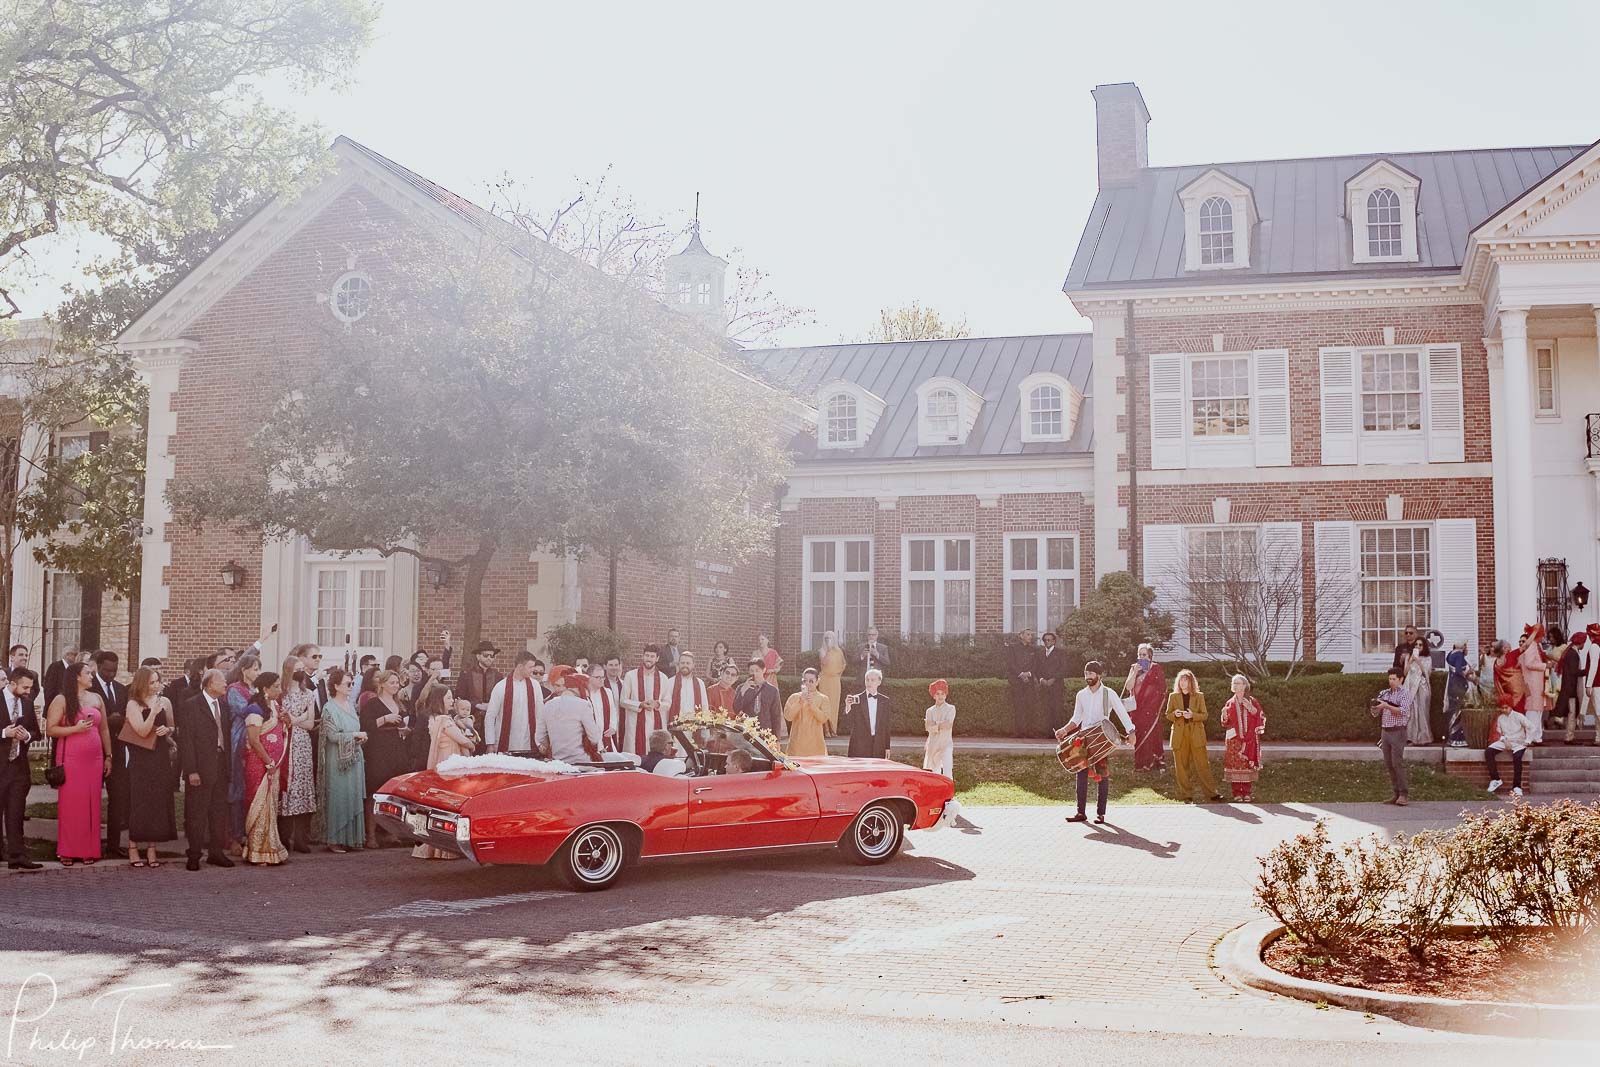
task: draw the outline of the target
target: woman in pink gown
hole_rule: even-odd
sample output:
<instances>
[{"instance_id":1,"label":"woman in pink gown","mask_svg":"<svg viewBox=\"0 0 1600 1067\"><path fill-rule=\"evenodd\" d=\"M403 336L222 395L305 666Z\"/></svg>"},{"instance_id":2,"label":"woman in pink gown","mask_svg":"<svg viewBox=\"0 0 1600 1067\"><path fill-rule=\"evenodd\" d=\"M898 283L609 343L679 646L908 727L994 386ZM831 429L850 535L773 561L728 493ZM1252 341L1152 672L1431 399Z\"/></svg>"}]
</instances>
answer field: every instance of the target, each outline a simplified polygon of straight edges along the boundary
<instances>
[{"instance_id":1,"label":"woman in pink gown","mask_svg":"<svg viewBox=\"0 0 1600 1067\"><path fill-rule=\"evenodd\" d=\"M64 867L78 861L93 865L101 856L102 783L110 768L111 739L100 697L90 691L92 675L88 664L75 664L65 672L62 692L55 697L47 711L47 734L56 740L56 760L65 767L66 779L58 794L58 859Z\"/></svg>"}]
</instances>

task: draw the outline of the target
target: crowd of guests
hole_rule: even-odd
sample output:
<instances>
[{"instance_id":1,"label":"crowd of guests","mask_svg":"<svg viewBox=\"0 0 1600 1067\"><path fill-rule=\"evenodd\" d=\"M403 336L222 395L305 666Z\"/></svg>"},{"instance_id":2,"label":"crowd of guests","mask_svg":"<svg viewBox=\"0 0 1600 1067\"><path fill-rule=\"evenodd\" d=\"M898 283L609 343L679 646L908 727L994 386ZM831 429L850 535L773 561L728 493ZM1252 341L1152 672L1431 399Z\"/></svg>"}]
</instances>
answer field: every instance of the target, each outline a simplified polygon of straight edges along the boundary
<instances>
[{"instance_id":1,"label":"crowd of guests","mask_svg":"<svg viewBox=\"0 0 1600 1067\"><path fill-rule=\"evenodd\" d=\"M116 653L69 650L39 678L28 667L26 646L11 649L0 798L5 804L5 852L13 869L36 870L23 842L29 745L41 736L51 741L46 780L57 788L57 859L63 866L90 865L123 854L133 868L161 867L157 847L177 840L176 797L182 790L187 867L279 864L318 845L336 853L398 845L375 821L370 796L394 775L433 767L451 755L514 752L576 762L629 752L646 764L658 763L672 743L666 727L680 715L701 708L755 718L794 755L825 755L827 735L845 732L850 756L888 758L893 703L880 688L889 653L872 631L857 656L865 674L861 691L843 695L844 654L830 634L819 667L805 670L797 692L782 700L775 679L784 661L764 634L748 657L735 658L724 641L713 646L709 684L674 628L663 643L646 645L630 668L617 655L549 667L530 651L519 651L505 675L495 667L501 650L490 640L478 643L466 668L453 678L448 632L439 651L330 665L315 644L296 645L275 672L260 660L263 641L190 659L178 676L164 679L160 660L146 659L124 685ZM932 687L926 765L950 775L955 709L942 682ZM427 846L417 846L419 858L452 858Z\"/></svg>"}]
</instances>

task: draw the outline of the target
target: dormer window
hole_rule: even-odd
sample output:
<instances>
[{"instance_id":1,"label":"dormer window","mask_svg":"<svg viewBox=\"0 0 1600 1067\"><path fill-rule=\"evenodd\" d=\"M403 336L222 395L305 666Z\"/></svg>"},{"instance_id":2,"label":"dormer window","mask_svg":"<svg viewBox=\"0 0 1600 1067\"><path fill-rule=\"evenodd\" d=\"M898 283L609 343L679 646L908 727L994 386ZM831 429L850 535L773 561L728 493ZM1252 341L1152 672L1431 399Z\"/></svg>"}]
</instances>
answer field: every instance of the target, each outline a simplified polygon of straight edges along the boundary
<instances>
[{"instance_id":1,"label":"dormer window","mask_svg":"<svg viewBox=\"0 0 1600 1067\"><path fill-rule=\"evenodd\" d=\"M816 435L818 449L853 449L865 445L884 409L884 401L870 392L851 382L836 380L822 387L818 394Z\"/></svg>"},{"instance_id":2,"label":"dormer window","mask_svg":"<svg viewBox=\"0 0 1600 1067\"><path fill-rule=\"evenodd\" d=\"M1353 263L1393 262L1407 263L1418 261L1417 205L1421 179L1386 160L1378 160L1347 180L1346 214L1351 224L1351 250Z\"/></svg>"},{"instance_id":3,"label":"dormer window","mask_svg":"<svg viewBox=\"0 0 1600 1067\"><path fill-rule=\"evenodd\" d=\"M1252 191L1249 186L1214 167L1183 187L1177 194L1183 206L1185 217L1185 269L1190 271L1221 270L1250 267L1251 234L1258 219Z\"/></svg>"},{"instance_id":4,"label":"dormer window","mask_svg":"<svg viewBox=\"0 0 1600 1067\"><path fill-rule=\"evenodd\" d=\"M1402 254L1402 238L1401 211L1399 197L1392 189L1384 187L1371 192L1367 199L1367 235L1369 255L1375 258L1393 258Z\"/></svg>"},{"instance_id":5,"label":"dormer window","mask_svg":"<svg viewBox=\"0 0 1600 1067\"><path fill-rule=\"evenodd\" d=\"M938 377L924 382L917 387L918 409L918 447L932 447L961 444L965 442L983 402L982 396L954 378Z\"/></svg>"},{"instance_id":6,"label":"dormer window","mask_svg":"<svg viewBox=\"0 0 1600 1067\"><path fill-rule=\"evenodd\" d=\"M1226 199L1214 196L1205 200L1201 206L1199 224L1201 259L1203 266L1224 266L1232 264L1234 251L1232 207Z\"/></svg>"},{"instance_id":7,"label":"dormer window","mask_svg":"<svg viewBox=\"0 0 1600 1067\"><path fill-rule=\"evenodd\" d=\"M701 306L709 306L711 302L712 286L709 281L699 281L696 286L696 303Z\"/></svg>"},{"instance_id":8,"label":"dormer window","mask_svg":"<svg viewBox=\"0 0 1600 1067\"><path fill-rule=\"evenodd\" d=\"M824 427L825 440L829 446L840 447L855 445L859 440L858 406L855 397L842 393L835 395L828 400L825 410Z\"/></svg>"},{"instance_id":9,"label":"dormer window","mask_svg":"<svg viewBox=\"0 0 1600 1067\"><path fill-rule=\"evenodd\" d=\"M1021 438L1023 442L1065 442L1073 435L1082 401L1082 394L1062 376L1052 373L1040 372L1025 378L1021 384Z\"/></svg>"},{"instance_id":10,"label":"dormer window","mask_svg":"<svg viewBox=\"0 0 1600 1067\"><path fill-rule=\"evenodd\" d=\"M692 297L692 284L687 280L680 280L677 284L677 299L680 304L687 305L691 303Z\"/></svg>"}]
</instances>

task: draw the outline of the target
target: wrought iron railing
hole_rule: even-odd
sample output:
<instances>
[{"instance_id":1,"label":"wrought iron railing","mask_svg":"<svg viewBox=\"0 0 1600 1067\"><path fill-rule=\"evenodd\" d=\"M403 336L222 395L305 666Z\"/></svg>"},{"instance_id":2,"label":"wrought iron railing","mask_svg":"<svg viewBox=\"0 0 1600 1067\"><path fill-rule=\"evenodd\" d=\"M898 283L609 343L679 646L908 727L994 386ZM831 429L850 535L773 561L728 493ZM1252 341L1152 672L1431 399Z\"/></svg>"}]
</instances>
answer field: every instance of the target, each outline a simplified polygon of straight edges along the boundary
<instances>
[{"instance_id":1,"label":"wrought iron railing","mask_svg":"<svg viewBox=\"0 0 1600 1067\"><path fill-rule=\"evenodd\" d=\"M1591 413L1586 415L1585 426L1587 449L1587 459L1600 459L1600 413Z\"/></svg>"}]
</instances>

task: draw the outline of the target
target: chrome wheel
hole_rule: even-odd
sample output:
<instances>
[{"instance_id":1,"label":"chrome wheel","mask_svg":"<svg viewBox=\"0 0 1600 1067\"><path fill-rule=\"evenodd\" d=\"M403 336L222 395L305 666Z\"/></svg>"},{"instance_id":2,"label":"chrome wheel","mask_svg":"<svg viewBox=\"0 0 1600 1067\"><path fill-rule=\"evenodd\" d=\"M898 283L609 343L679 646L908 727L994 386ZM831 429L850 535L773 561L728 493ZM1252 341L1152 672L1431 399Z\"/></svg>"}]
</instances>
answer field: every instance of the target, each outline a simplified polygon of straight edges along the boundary
<instances>
[{"instance_id":1,"label":"chrome wheel","mask_svg":"<svg viewBox=\"0 0 1600 1067\"><path fill-rule=\"evenodd\" d=\"M848 850L859 863L872 864L885 862L897 853L903 840L904 827L897 813L888 805L874 803L860 813L848 833L846 842Z\"/></svg>"},{"instance_id":2,"label":"chrome wheel","mask_svg":"<svg viewBox=\"0 0 1600 1067\"><path fill-rule=\"evenodd\" d=\"M619 876L625 860L625 851L622 840L615 830L606 826L595 826L579 831L565 848L562 872L569 884L578 889L598 889L607 887Z\"/></svg>"}]
</instances>

